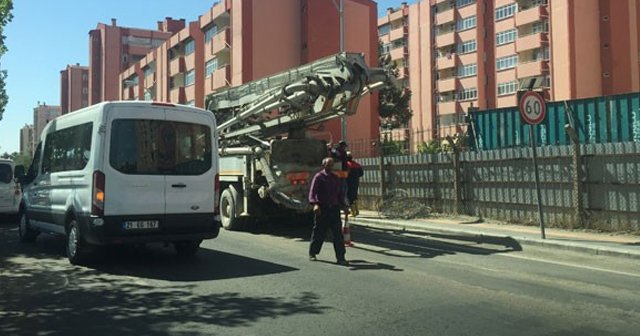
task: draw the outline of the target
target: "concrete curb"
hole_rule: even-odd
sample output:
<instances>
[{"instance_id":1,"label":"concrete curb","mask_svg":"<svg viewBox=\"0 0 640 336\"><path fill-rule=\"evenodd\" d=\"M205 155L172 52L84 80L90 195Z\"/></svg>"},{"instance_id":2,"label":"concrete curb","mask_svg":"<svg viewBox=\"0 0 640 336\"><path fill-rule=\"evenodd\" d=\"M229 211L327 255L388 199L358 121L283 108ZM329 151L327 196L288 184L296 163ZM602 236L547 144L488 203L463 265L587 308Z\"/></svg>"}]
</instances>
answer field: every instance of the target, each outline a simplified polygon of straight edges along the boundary
<instances>
[{"instance_id":1,"label":"concrete curb","mask_svg":"<svg viewBox=\"0 0 640 336\"><path fill-rule=\"evenodd\" d=\"M382 220L366 218L354 218L349 221L352 225L380 229L392 229L406 231L411 231L440 234L457 235L472 237L476 237L479 241L483 238L489 238L497 240L515 240L518 244L523 245L547 247L563 250L569 250L588 254L603 255L617 257L622 257L640 260L640 248L636 247L632 247L609 245L614 243L596 243L575 241L571 241L567 239L545 239L514 235L507 233L491 232L488 230L481 230L470 228L459 228L457 224L453 227L446 227L447 224L432 223L426 222L418 222L391 220Z\"/></svg>"}]
</instances>

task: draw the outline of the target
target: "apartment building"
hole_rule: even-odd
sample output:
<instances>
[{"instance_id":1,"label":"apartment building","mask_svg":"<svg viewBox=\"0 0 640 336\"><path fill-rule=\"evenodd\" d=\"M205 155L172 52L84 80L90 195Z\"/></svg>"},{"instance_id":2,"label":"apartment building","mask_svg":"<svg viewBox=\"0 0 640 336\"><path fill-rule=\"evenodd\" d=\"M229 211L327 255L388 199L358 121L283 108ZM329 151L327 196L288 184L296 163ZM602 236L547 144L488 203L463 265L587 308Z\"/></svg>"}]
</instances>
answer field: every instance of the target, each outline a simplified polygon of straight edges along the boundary
<instances>
[{"instance_id":1,"label":"apartment building","mask_svg":"<svg viewBox=\"0 0 640 336\"><path fill-rule=\"evenodd\" d=\"M517 105L518 91L535 90L540 92L550 101L572 99L640 91L640 38L638 32L638 21L640 17L640 0L430 0L388 9L387 14L377 20L383 48L402 70L401 74L413 93L411 104L414 115L410 127L411 134L418 134L420 139L412 139L417 143L464 131L464 116L471 108L490 109Z\"/></svg>"},{"instance_id":2,"label":"apartment building","mask_svg":"<svg viewBox=\"0 0 640 336\"><path fill-rule=\"evenodd\" d=\"M119 89L120 85L119 74L133 64L137 63L151 51L163 43L176 33L185 27L185 19L176 20L168 17L163 21L157 22L157 30L150 30L117 26L117 19L112 19L110 25L99 23L95 29L89 32L89 84L88 88L89 94L89 106L103 101L119 99L120 94Z\"/></svg>"},{"instance_id":3,"label":"apartment building","mask_svg":"<svg viewBox=\"0 0 640 336\"><path fill-rule=\"evenodd\" d=\"M52 120L61 115L61 106L56 106L48 105L44 102L42 103L38 102L38 106L33 109L34 117L33 129L34 134L33 141L36 146L39 143L41 134L45 126Z\"/></svg>"},{"instance_id":4,"label":"apartment building","mask_svg":"<svg viewBox=\"0 0 640 336\"><path fill-rule=\"evenodd\" d=\"M61 112L63 115L84 107L89 106L89 68L85 66L81 66L77 63L74 65L68 65L65 70L60 71L61 105Z\"/></svg>"},{"instance_id":5,"label":"apartment building","mask_svg":"<svg viewBox=\"0 0 640 336\"><path fill-rule=\"evenodd\" d=\"M20 154L25 155L32 156L34 152L34 125L24 125L20 130Z\"/></svg>"},{"instance_id":6,"label":"apartment building","mask_svg":"<svg viewBox=\"0 0 640 336\"><path fill-rule=\"evenodd\" d=\"M207 95L221 89L242 84L262 77L280 72L338 52L340 37L339 13L333 1L299 0L224 0L215 4L196 21L190 22L163 43L121 71L118 86L121 99L155 100L204 107ZM370 65L377 65L377 21L376 2L369 0L344 0L345 31L345 50L351 52L364 52ZM348 118L348 139L368 139L377 137L379 121L377 111L377 95L362 99L357 115ZM324 129L330 133L334 143L340 139L340 121L327 122Z\"/></svg>"}]
</instances>

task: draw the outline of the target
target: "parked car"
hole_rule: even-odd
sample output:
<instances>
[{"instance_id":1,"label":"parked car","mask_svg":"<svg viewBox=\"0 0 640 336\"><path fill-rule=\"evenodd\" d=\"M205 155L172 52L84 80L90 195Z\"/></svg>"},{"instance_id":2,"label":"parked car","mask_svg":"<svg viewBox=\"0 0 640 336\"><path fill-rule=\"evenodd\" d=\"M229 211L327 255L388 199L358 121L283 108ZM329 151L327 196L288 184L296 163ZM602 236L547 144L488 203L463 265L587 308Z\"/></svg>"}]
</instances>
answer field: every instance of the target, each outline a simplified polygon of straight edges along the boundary
<instances>
[{"instance_id":1,"label":"parked car","mask_svg":"<svg viewBox=\"0 0 640 336\"><path fill-rule=\"evenodd\" d=\"M40 232L64 235L67 241L67 257L72 264L85 263L90 257L94 246L104 245L156 242L171 242L180 255L191 255L196 253L202 240L217 237L220 227L217 203L218 199L218 170L216 126L213 114L200 108L169 104L146 102L104 102L54 119L43 130L31 167L23 178L24 192L19 227L20 241L32 242Z\"/></svg>"},{"instance_id":2,"label":"parked car","mask_svg":"<svg viewBox=\"0 0 640 336\"><path fill-rule=\"evenodd\" d=\"M15 218L19 211L22 194L20 185L16 180L15 175L24 174L24 167L19 165L15 166L13 161L6 159L0 159L0 214L5 215L10 215L10 218Z\"/></svg>"}]
</instances>

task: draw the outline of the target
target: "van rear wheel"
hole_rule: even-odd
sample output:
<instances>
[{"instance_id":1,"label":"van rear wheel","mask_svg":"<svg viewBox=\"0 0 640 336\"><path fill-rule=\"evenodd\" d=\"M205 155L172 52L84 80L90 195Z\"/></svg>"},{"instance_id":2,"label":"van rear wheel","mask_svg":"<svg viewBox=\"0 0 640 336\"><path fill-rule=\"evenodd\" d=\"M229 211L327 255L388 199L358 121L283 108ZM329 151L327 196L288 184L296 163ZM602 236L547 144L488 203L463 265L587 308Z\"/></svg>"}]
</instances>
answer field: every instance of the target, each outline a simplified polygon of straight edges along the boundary
<instances>
[{"instance_id":1,"label":"van rear wheel","mask_svg":"<svg viewBox=\"0 0 640 336\"><path fill-rule=\"evenodd\" d=\"M202 241L203 240L196 240L192 241L182 241L174 242L174 247L177 253L180 257L190 257L196 254Z\"/></svg>"},{"instance_id":2,"label":"van rear wheel","mask_svg":"<svg viewBox=\"0 0 640 336\"><path fill-rule=\"evenodd\" d=\"M35 241L39 233L38 231L31 229L26 211L22 210L19 215L19 225L18 223L19 238L20 242L25 243L29 243Z\"/></svg>"},{"instance_id":3,"label":"van rear wheel","mask_svg":"<svg viewBox=\"0 0 640 336\"><path fill-rule=\"evenodd\" d=\"M89 258L90 250L81 233L78 222L73 218L68 224L67 233L67 242L66 247L67 253L67 257L70 263L74 265L81 265L86 264Z\"/></svg>"}]
</instances>

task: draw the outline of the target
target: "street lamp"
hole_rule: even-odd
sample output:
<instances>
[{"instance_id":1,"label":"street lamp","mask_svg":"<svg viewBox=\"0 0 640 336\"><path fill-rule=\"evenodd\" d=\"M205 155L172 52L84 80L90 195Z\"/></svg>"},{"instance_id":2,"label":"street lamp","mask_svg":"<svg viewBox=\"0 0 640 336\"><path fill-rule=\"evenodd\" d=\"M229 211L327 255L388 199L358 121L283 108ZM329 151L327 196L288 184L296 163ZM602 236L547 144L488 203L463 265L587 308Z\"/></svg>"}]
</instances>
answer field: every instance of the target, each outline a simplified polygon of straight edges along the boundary
<instances>
[{"instance_id":1,"label":"street lamp","mask_svg":"<svg viewBox=\"0 0 640 336\"><path fill-rule=\"evenodd\" d=\"M334 5L338 11L339 15L340 27L340 40L339 44L340 52L345 52L344 29L344 0L339 0L339 3L336 2L336 0L332 0ZM346 141L347 133L347 127L346 112L341 118L341 139Z\"/></svg>"}]
</instances>

